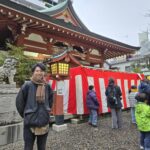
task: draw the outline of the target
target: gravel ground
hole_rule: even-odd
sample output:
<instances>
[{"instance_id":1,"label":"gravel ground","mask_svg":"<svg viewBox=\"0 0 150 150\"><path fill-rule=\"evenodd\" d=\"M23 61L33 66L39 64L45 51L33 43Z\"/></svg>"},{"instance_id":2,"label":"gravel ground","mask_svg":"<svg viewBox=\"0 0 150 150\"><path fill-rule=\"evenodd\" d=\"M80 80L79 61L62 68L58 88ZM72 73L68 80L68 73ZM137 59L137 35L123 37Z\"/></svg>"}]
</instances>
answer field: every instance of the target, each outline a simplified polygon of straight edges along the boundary
<instances>
[{"instance_id":1,"label":"gravel ground","mask_svg":"<svg viewBox=\"0 0 150 150\"><path fill-rule=\"evenodd\" d=\"M130 112L126 111L124 112L123 113L123 125L122 129L111 129L111 120L110 116L101 116L98 122L98 129L96 129L87 124L87 122L79 124L72 124L68 123L68 129L64 131L60 132L52 131L54 130L50 129L49 134L49 136L47 142L47 150L139 150L139 146L138 142L139 138L138 139L139 133L135 125L131 124ZM23 150L23 143L24 142L20 141L15 143L0 147L0 150ZM37 150L35 145L34 150Z\"/></svg>"}]
</instances>

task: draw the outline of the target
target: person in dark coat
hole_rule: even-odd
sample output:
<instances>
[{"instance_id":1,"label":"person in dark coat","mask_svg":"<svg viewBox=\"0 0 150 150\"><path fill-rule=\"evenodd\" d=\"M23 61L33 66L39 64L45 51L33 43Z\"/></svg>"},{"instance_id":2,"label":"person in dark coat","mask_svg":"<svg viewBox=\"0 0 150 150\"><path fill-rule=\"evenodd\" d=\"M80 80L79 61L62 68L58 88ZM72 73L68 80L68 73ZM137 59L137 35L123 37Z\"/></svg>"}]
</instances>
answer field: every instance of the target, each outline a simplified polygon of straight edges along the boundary
<instances>
[{"instance_id":1,"label":"person in dark coat","mask_svg":"<svg viewBox=\"0 0 150 150\"><path fill-rule=\"evenodd\" d=\"M122 108L121 98L122 94L119 86L115 85L115 82L113 78L110 78L109 81L108 87L106 89L105 94L107 98L107 106L111 109L112 121L112 128L114 129L123 127L122 126L122 119L121 106Z\"/></svg>"},{"instance_id":2,"label":"person in dark coat","mask_svg":"<svg viewBox=\"0 0 150 150\"><path fill-rule=\"evenodd\" d=\"M26 81L22 86L16 98L16 107L20 115L24 120L24 134L23 132L24 140L24 150L33 150L33 148L34 142L36 137L37 139L37 144L38 150L45 150L46 148L46 142L48 134L49 128L49 113L51 109L53 100L53 93L51 88L49 84L46 84L45 80L44 79L46 69L43 63L36 63L32 68L32 74L31 81ZM34 123L33 117L32 119L30 116L35 114L38 111L36 110L40 110L40 112L37 116L33 116L39 118L35 120L36 121L35 124L37 125L31 125L31 120L33 120L32 123Z\"/></svg>"},{"instance_id":3,"label":"person in dark coat","mask_svg":"<svg viewBox=\"0 0 150 150\"><path fill-rule=\"evenodd\" d=\"M146 91L147 91L149 87L149 83L148 79L145 79L141 80L139 85L138 88L138 92L142 93L146 93Z\"/></svg>"},{"instance_id":4,"label":"person in dark coat","mask_svg":"<svg viewBox=\"0 0 150 150\"><path fill-rule=\"evenodd\" d=\"M97 121L98 115L99 103L97 98L96 93L94 90L94 86L92 85L90 85L89 88L88 93L87 91L86 103L88 110L89 108L89 114L90 112L89 117L89 124L93 126L93 127L97 127Z\"/></svg>"}]
</instances>

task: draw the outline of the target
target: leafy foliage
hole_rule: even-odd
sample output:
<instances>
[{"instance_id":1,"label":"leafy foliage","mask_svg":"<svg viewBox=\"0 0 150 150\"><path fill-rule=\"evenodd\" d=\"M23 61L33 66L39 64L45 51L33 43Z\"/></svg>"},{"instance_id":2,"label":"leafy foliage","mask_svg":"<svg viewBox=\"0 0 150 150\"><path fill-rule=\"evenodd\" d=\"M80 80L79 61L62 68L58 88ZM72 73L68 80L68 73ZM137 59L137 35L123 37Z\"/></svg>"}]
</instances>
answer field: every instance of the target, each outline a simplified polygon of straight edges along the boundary
<instances>
[{"instance_id":1,"label":"leafy foliage","mask_svg":"<svg viewBox=\"0 0 150 150\"><path fill-rule=\"evenodd\" d=\"M9 44L7 44L8 48L10 49L9 52L9 56L12 56L18 59L17 72L15 76L15 81L16 81L18 85L22 85L26 79L27 80L30 79L31 75L31 69L32 65L36 63L37 61L33 59L31 59L31 58L24 55L23 50L24 52L24 47L19 47Z\"/></svg>"},{"instance_id":2,"label":"leafy foliage","mask_svg":"<svg viewBox=\"0 0 150 150\"><path fill-rule=\"evenodd\" d=\"M133 72L138 73L142 73L141 70L141 68L136 66L136 67L133 68Z\"/></svg>"},{"instance_id":3,"label":"leafy foliage","mask_svg":"<svg viewBox=\"0 0 150 150\"><path fill-rule=\"evenodd\" d=\"M3 65L4 61L6 58L7 57L6 54L5 54L1 52L0 53L0 66Z\"/></svg>"},{"instance_id":4,"label":"leafy foliage","mask_svg":"<svg viewBox=\"0 0 150 150\"><path fill-rule=\"evenodd\" d=\"M133 72L138 73L142 72L140 71L142 70L138 67L137 67L136 63L132 63L134 64L131 64L131 68Z\"/></svg>"},{"instance_id":5,"label":"leafy foliage","mask_svg":"<svg viewBox=\"0 0 150 150\"><path fill-rule=\"evenodd\" d=\"M143 68L146 68L150 70L150 64L148 63L147 63L143 65L139 62L137 62L131 65L132 69L133 72L138 73L143 73Z\"/></svg>"}]
</instances>

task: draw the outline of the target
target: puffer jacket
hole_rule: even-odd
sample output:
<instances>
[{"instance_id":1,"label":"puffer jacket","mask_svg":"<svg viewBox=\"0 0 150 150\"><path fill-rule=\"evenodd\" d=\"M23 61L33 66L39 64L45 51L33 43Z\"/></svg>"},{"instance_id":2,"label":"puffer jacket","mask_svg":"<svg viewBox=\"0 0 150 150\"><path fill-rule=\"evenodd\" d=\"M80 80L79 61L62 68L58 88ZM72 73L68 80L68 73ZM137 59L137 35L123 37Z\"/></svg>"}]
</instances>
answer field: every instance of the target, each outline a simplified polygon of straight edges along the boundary
<instances>
[{"instance_id":1,"label":"puffer jacket","mask_svg":"<svg viewBox=\"0 0 150 150\"><path fill-rule=\"evenodd\" d=\"M97 99L95 91L91 90L90 89L87 93L86 102L86 106L87 104L88 109L92 109L97 110L99 107L99 103Z\"/></svg>"},{"instance_id":2,"label":"puffer jacket","mask_svg":"<svg viewBox=\"0 0 150 150\"><path fill-rule=\"evenodd\" d=\"M36 95L37 85L35 84L31 81L28 81L24 83L20 89L20 90L16 98L16 107L21 117L25 117L23 116L28 113L35 112L38 106L36 99ZM51 88L49 84L46 84L45 87L45 102L44 104L48 112L49 110L50 112L51 106L52 108L53 98L53 93Z\"/></svg>"},{"instance_id":3,"label":"puffer jacket","mask_svg":"<svg viewBox=\"0 0 150 150\"><path fill-rule=\"evenodd\" d=\"M139 130L145 132L149 132L150 130L150 106L143 102L138 102L136 105L135 114L137 126Z\"/></svg>"}]
</instances>

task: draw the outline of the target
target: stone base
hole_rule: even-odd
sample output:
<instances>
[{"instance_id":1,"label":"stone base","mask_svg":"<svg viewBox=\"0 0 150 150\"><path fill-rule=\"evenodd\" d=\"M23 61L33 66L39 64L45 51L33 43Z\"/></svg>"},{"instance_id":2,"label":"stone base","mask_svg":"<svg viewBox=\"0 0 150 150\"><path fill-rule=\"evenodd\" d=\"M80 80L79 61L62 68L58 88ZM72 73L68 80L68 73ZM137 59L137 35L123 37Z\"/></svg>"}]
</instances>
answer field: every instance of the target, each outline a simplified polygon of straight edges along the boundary
<instances>
[{"instance_id":1,"label":"stone base","mask_svg":"<svg viewBox=\"0 0 150 150\"><path fill-rule=\"evenodd\" d=\"M77 124L81 121L78 119L71 119L71 123L73 124Z\"/></svg>"},{"instance_id":2,"label":"stone base","mask_svg":"<svg viewBox=\"0 0 150 150\"><path fill-rule=\"evenodd\" d=\"M52 129L58 132L62 131L67 129L67 124L58 125L54 124L52 125Z\"/></svg>"},{"instance_id":3,"label":"stone base","mask_svg":"<svg viewBox=\"0 0 150 150\"><path fill-rule=\"evenodd\" d=\"M23 138L23 123L20 123L11 125L4 126L0 126L0 145L5 145L11 143L13 143L19 140L22 140Z\"/></svg>"},{"instance_id":4,"label":"stone base","mask_svg":"<svg viewBox=\"0 0 150 150\"><path fill-rule=\"evenodd\" d=\"M16 87L16 83L12 84L0 84L0 88L3 89L15 89Z\"/></svg>"},{"instance_id":5,"label":"stone base","mask_svg":"<svg viewBox=\"0 0 150 150\"><path fill-rule=\"evenodd\" d=\"M68 113L65 113L64 116L64 120L69 120L75 117L77 117L73 115ZM55 122L55 116L52 116L51 114L50 118L50 122Z\"/></svg>"},{"instance_id":6,"label":"stone base","mask_svg":"<svg viewBox=\"0 0 150 150\"><path fill-rule=\"evenodd\" d=\"M56 125L60 125L64 124L64 115L56 115L55 117L55 121Z\"/></svg>"},{"instance_id":7,"label":"stone base","mask_svg":"<svg viewBox=\"0 0 150 150\"><path fill-rule=\"evenodd\" d=\"M17 123L22 121L22 119L19 115L16 108L16 96L19 89L7 88L0 88L0 125L2 125L14 123L16 122Z\"/></svg>"}]
</instances>

